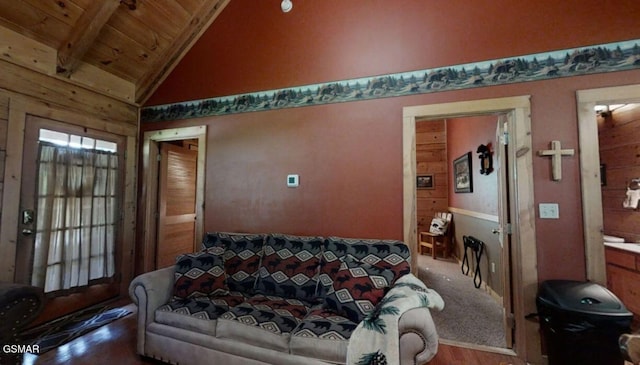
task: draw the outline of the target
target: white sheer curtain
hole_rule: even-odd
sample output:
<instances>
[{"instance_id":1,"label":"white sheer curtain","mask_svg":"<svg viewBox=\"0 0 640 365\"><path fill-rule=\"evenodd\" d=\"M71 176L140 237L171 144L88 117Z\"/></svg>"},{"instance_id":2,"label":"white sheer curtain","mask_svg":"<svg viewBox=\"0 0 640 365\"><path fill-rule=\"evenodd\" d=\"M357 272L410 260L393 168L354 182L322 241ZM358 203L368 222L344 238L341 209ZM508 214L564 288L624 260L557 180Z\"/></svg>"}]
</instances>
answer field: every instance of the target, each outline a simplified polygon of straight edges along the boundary
<instances>
[{"instance_id":1,"label":"white sheer curtain","mask_svg":"<svg viewBox=\"0 0 640 365\"><path fill-rule=\"evenodd\" d=\"M116 153L101 151L73 148L40 142L38 168L37 218L32 281L32 285L44 287L45 293L89 285L92 280L111 278L115 273L115 246L116 232L118 159Z\"/></svg>"}]
</instances>

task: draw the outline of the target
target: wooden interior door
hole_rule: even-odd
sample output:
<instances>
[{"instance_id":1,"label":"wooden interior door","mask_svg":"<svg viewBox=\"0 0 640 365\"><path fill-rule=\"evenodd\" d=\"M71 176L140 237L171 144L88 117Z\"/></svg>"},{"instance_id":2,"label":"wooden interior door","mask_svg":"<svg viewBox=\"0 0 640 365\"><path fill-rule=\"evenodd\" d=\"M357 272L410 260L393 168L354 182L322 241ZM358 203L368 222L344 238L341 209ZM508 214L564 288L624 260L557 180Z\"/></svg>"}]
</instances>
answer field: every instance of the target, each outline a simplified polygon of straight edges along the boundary
<instances>
[{"instance_id":1,"label":"wooden interior door","mask_svg":"<svg viewBox=\"0 0 640 365\"><path fill-rule=\"evenodd\" d=\"M156 268L162 268L175 264L176 256L182 253L193 252L197 249L196 244L196 204L197 150L168 142L161 142L160 147L160 167L158 197L159 206L158 229L156 253Z\"/></svg>"},{"instance_id":2,"label":"wooden interior door","mask_svg":"<svg viewBox=\"0 0 640 365\"><path fill-rule=\"evenodd\" d=\"M34 257L37 250L47 249L44 243L39 245L36 241L38 235L37 222L39 215L38 196L40 195L38 169L39 157L38 153L41 130L47 130L80 137L97 139L115 143L120 154L119 161L120 170L118 183L122 192L124 171L124 139L120 136L115 135L44 118L29 115L26 120L25 129L25 139L23 151L22 182L20 196L20 211L16 258L15 282L36 285L32 283L32 277L34 270ZM112 277L91 281L87 285L45 293L47 300L45 308L34 324L46 322L62 316L116 297L120 295L120 266L122 251L121 221L116 227L115 242L115 263L116 272ZM120 206L122 206L122 193L118 196Z\"/></svg>"}]
</instances>

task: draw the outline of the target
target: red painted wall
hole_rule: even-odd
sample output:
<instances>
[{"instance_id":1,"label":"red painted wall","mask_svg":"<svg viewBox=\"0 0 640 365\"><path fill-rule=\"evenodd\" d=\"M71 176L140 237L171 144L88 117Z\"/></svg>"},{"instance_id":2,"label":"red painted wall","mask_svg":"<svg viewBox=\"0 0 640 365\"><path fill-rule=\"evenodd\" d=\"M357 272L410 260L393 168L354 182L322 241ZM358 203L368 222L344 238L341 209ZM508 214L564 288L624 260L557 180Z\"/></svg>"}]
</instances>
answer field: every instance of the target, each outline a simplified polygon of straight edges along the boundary
<instances>
[{"instance_id":1,"label":"red painted wall","mask_svg":"<svg viewBox=\"0 0 640 365\"><path fill-rule=\"evenodd\" d=\"M504 0L462 1L397 0L392 2L373 0L294 0L294 9L286 15L279 10L279 1L233 0L147 103L152 105L443 66L640 38L640 3L635 0L607 2L587 0L578 3L557 1L517 2ZM196 119L182 122L143 124L142 130L189 125L205 124L209 127L206 188L205 227L209 230L262 231L402 239L402 107L408 106L531 94L533 151L547 148L551 139L561 140L564 148L578 148L575 90L640 83L640 71L628 71L395 98ZM579 155L563 159L563 181L551 182L549 159L533 156L536 202L559 202L560 220L536 220L539 279L561 278L584 279L585 271L581 210ZM288 173L300 173L301 187L292 190L284 185Z\"/></svg>"},{"instance_id":2,"label":"red painted wall","mask_svg":"<svg viewBox=\"0 0 640 365\"><path fill-rule=\"evenodd\" d=\"M485 175L480 173L480 160L476 151L478 146L490 144L493 152L496 147L495 132L498 116L477 116L477 117L447 119L447 159L451 162L468 152L472 152L471 162L472 168L473 193L455 193L453 173L453 168L449 168L449 206L470 211L498 216L498 208L497 176L495 172Z\"/></svg>"}]
</instances>

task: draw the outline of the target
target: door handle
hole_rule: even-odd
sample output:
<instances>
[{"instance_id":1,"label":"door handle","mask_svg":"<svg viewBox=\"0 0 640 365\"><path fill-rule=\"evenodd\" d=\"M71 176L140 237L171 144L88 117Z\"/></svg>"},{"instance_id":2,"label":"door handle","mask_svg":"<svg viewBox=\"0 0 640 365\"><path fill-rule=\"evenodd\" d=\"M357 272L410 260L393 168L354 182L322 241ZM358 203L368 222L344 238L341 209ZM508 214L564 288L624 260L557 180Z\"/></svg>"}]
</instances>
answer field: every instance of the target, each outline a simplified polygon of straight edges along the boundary
<instances>
[{"instance_id":1,"label":"door handle","mask_svg":"<svg viewBox=\"0 0 640 365\"><path fill-rule=\"evenodd\" d=\"M22 235L25 236L29 236L33 234L33 231L30 229L25 228L25 229L22 230Z\"/></svg>"},{"instance_id":2,"label":"door handle","mask_svg":"<svg viewBox=\"0 0 640 365\"><path fill-rule=\"evenodd\" d=\"M499 234L501 233L501 229L500 228L496 228L492 230L492 233L495 234Z\"/></svg>"},{"instance_id":3,"label":"door handle","mask_svg":"<svg viewBox=\"0 0 640 365\"><path fill-rule=\"evenodd\" d=\"M34 211L31 209L24 209L22 213L22 223L26 225L26 224L30 224L34 222Z\"/></svg>"}]
</instances>

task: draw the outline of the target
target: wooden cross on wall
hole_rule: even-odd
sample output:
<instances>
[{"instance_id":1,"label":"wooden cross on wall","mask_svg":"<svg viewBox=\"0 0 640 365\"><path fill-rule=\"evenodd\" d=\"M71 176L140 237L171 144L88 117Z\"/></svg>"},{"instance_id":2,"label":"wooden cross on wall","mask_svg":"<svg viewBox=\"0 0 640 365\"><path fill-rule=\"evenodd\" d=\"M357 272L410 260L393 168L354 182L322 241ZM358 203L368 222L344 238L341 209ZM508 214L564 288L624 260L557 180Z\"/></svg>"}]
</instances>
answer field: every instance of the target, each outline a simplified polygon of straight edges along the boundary
<instances>
[{"instance_id":1,"label":"wooden cross on wall","mask_svg":"<svg viewBox=\"0 0 640 365\"><path fill-rule=\"evenodd\" d=\"M551 150L542 150L538 151L539 156L551 156L552 172L552 180L556 181L560 181L562 177L562 167L561 169L562 156L574 156L574 149L561 149L561 145L560 141L555 140L551 142Z\"/></svg>"}]
</instances>

